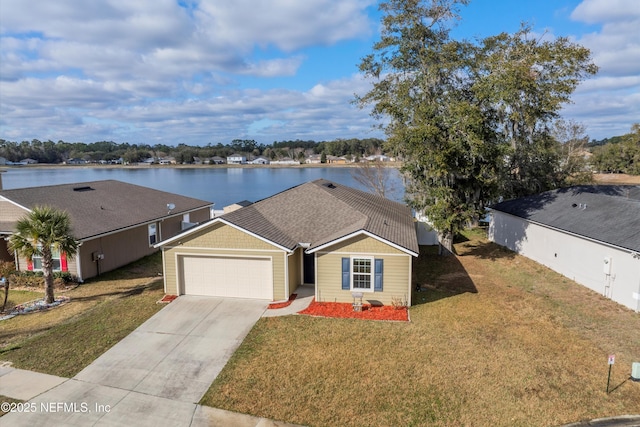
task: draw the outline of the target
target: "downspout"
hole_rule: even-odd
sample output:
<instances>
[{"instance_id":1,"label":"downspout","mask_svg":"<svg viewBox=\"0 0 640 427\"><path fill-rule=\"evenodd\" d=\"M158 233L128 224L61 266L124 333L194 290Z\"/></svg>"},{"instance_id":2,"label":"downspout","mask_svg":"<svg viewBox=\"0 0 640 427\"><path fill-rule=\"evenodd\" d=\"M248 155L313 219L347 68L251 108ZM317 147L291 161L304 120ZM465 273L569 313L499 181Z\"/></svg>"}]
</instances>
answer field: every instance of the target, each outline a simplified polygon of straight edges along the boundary
<instances>
[{"instance_id":1,"label":"downspout","mask_svg":"<svg viewBox=\"0 0 640 427\"><path fill-rule=\"evenodd\" d=\"M640 313L640 253L632 253L632 258L638 260L639 268L638 290L636 294L632 296L634 296L637 302L636 303L636 307L635 311Z\"/></svg>"},{"instance_id":2,"label":"downspout","mask_svg":"<svg viewBox=\"0 0 640 427\"><path fill-rule=\"evenodd\" d=\"M76 264L77 278L78 276L79 283L83 283L81 263L81 247L83 243L84 242L79 242L78 246L78 250L76 256L77 261Z\"/></svg>"}]
</instances>

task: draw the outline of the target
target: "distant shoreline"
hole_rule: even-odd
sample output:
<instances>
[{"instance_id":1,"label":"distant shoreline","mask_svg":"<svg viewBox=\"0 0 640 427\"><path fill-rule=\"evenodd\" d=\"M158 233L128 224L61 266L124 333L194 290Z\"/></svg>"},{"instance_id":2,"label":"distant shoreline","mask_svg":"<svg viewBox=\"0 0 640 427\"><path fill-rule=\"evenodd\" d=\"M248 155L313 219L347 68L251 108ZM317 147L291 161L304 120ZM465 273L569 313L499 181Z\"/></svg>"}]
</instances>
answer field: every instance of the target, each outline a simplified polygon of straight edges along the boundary
<instances>
[{"instance_id":1,"label":"distant shoreline","mask_svg":"<svg viewBox=\"0 0 640 427\"><path fill-rule=\"evenodd\" d=\"M198 169L203 169L246 168L321 168L325 167L336 168L351 168L358 167L358 163L334 164L301 164L297 165L277 164L256 165L252 164L216 164L218 165L204 164L199 165L193 164L171 164L167 165L153 164L146 165L142 164L132 164L128 165L114 164L88 164L78 165L56 164L51 164L37 163L39 164L21 165L12 165L0 166L0 169L48 168L74 168L119 169L148 169L159 168L164 169L168 168L183 169L187 169L191 168ZM384 162L385 167L393 167L397 168L401 166L403 162Z\"/></svg>"}]
</instances>

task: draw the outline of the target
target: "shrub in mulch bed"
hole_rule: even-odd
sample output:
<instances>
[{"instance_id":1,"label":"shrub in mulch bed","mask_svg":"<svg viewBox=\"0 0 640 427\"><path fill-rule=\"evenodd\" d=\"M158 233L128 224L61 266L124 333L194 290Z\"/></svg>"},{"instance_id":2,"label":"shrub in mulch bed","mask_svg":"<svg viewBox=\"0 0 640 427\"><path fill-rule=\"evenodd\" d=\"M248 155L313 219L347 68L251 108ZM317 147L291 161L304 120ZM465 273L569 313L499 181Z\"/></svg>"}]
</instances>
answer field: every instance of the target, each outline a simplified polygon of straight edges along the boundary
<instances>
[{"instance_id":1,"label":"shrub in mulch bed","mask_svg":"<svg viewBox=\"0 0 640 427\"><path fill-rule=\"evenodd\" d=\"M293 300L297 297L297 294L293 293L287 301L279 303L275 303L269 304L268 309L278 309L286 307L290 305Z\"/></svg>"},{"instance_id":2,"label":"shrub in mulch bed","mask_svg":"<svg viewBox=\"0 0 640 427\"><path fill-rule=\"evenodd\" d=\"M373 306L369 304L363 304L362 311L354 311L352 303L315 302L315 298L308 308L297 313L314 316L338 318L353 318L371 320L408 321L408 311L406 307L383 306Z\"/></svg>"}]
</instances>

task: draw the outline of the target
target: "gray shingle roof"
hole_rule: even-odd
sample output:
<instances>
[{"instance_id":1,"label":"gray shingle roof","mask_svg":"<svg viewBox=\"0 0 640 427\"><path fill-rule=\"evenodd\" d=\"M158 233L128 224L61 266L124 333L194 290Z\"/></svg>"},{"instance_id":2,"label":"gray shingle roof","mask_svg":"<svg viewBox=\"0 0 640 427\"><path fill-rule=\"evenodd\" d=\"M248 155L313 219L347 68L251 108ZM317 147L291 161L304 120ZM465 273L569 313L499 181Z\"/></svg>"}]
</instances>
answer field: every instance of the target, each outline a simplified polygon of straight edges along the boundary
<instances>
[{"instance_id":1,"label":"gray shingle roof","mask_svg":"<svg viewBox=\"0 0 640 427\"><path fill-rule=\"evenodd\" d=\"M168 216L167 204L172 203L176 207L170 212L173 216L209 206L211 202L188 197L114 180L98 181L7 190L0 191L0 195L30 210L36 206L46 205L67 211L71 217L74 237L80 240L160 219Z\"/></svg>"},{"instance_id":2,"label":"gray shingle roof","mask_svg":"<svg viewBox=\"0 0 640 427\"><path fill-rule=\"evenodd\" d=\"M409 208L402 204L368 193L325 180L319 179L295 187L230 213L223 215L222 219L250 232L289 249L294 249L298 243L309 243L311 250L361 230L368 232L414 253L419 252L414 222Z\"/></svg>"},{"instance_id":3,"label":"gray shingle roof","mask_svg":"<svg viewBox=\"0 0 640 427\"><path fill-rule=\"evenodd\" d=\"M572 233L631 250L640 252L640 186L620 186L601 185L597 186L579 186L555 190L531 196L499 203L492 207L493 209Z\"/></svg>"}]
</instances>

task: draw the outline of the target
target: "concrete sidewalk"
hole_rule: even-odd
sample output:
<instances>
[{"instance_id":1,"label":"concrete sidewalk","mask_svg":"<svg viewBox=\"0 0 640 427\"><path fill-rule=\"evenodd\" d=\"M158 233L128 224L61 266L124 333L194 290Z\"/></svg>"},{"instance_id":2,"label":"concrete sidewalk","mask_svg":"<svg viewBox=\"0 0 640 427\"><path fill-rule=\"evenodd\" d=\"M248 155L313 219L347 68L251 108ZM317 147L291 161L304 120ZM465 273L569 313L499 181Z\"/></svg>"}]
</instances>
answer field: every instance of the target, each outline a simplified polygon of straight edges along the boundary
<instances>
[{"instance_id":1,"label":"concrete sidewalk","mask_svg":"<svg viewBox=\"0 0 640 427\"><path fill-rule=\"evenodd\" d=\"M168 305L71 379L36 373L4 366L0 368L0 395L22 400L28 402L14 408L21 408L22 412L11 412L0 418L0 424L13 426L84 425L190 426L227 425L252 426L285 426L290 425L256 417L202 406L197 404L246 335L266 309L267 303L263 301L205 297L182 296Z\"/></svg>"},{"instance_id":2,"label":"concrete sidewalk","mask_svg":"<svg viewBox=\"0 0 640 427\"><path fill-rule=\"evenodd\" d=\"M277 309L268 309L263 313L263 317L273 317L297 314L298 312L307 308L314 298L315 290L313 285L300 285L296 290L297 297L293 300L289 306Z\"/></svg>"},{"instance_id":3,"label":"concrete sidewalk","mask_svg":"<svg viewBox=\"0 0 640 427\"><path fill-rule=\"evenodd\" d=\"M0 370L0 395L27 401L21 408L21 412L13 412L0 417L0 425L23 426L42 426L131 425L156 427L160 425L195 427L221 426L258 427L302 427L296 425L200 405L176 401L110 387L95 385L76 380L2 366Z\"/></svg>"}]
</instances>

